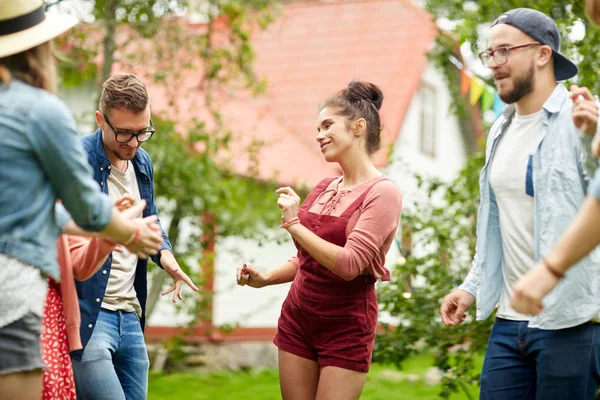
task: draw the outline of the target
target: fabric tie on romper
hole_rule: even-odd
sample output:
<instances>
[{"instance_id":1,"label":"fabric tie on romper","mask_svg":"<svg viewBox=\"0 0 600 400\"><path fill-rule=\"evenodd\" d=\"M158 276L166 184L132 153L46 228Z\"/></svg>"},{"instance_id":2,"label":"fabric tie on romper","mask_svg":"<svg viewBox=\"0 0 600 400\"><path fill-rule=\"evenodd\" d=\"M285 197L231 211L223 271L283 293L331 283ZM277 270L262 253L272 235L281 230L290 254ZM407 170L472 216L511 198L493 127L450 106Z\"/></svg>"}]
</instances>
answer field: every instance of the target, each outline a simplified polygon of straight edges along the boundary
<instances>
[{"instance_id":1,"label":"fabric tie on romper","mask_svg":"<svg viewBox=\"0 0 600 400\"><path fill-rule=\"evenodd\" d=\"M349 190L334 188L336 189L328 189L320 193L315 200L318 204L323 206L323 210L322 214L326 215L330 215L334 211L336 206L344 195L348 194L353 192L355 190ZM329 198L323 201L322 197L326 194L330 194Z\"/></svg>"}]
</instances>

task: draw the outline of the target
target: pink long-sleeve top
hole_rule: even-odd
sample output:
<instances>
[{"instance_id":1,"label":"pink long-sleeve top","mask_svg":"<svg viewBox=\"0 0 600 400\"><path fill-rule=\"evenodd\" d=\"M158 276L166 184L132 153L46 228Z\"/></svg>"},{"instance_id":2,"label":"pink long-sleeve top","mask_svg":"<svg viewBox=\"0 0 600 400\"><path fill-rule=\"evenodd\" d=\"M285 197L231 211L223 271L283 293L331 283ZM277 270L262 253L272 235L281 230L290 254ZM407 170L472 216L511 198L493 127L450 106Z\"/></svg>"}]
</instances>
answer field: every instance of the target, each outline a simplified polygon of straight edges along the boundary
<instances>
[{"instance_id":1,"label":"pink long-sleeve top","mask_svg":"<svg viewBox=\"0 0 600 400\"><path fill-rule=\"evenodd\" d=\"M335 267L332 272L346 280L350 280L362 274L371 275L384 281L390 280L389 270L385 266L385 257L392 243L399 224L402 207L402 195L396 184L390 180L382 180L371 187L359 208L353 213L348 222L346 230L347 240L344 246L339 248ZM338 186L344 177L340 177L333 180L326 189L316 200L308 211L324 215L340 216L353 202L371 186L376 178L365 182L351 190L339 190ZM298 254L289 260L299 269Z\"/></svg>"},{"instance_id":2,"label":"pink long-sleeve top","mask_svg":"<svg viewBox=\"0 0 600 400\"><path fill-rule=\"evenodd\" d=\"M61 277L60 289L64 309L69 347L70 352L83 348L80 337L80 314L77 294L74 279L81 280L89 279L102 265L106 258L115 248L114 243L104 239L75 236L62 234L57 241L58 255Z\"/></svg>"}]
</instances>

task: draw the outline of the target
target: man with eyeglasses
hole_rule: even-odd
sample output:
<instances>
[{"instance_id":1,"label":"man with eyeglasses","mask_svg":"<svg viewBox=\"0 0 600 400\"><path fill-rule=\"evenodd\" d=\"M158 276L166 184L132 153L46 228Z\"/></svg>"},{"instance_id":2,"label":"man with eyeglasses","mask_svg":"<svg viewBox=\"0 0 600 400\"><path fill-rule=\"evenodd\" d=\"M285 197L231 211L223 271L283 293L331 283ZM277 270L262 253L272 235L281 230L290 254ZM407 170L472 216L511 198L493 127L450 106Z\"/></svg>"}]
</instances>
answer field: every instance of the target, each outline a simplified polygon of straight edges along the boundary
<instances>
[{"instance_id":1,"label":"man with eyeglasses","mask_svg":"<svg viewBox=\"0 0 600 400\"><path fill-rule=\"evenodd\" d=\"M476 302L476 320L484 320L496 310L496 320L487 346L481 378L480 398L484 400L541 399L593 399L600 379L600 325L593 321L600 320L600 252L594 251L590 257L582 261L548 298L543 312L536 316L519 313L511 307L510 299L515 285L538 260L549 273L559 275L553 264L543 258L571 222L585 198L589 179L598 165L590 150L590 143L597 129L598 108L590 92L585 88L572 87L570 93L560 81L576 76L577 67L560 53L560 35L556 23L539 11L522 8L509 11L498 17L491 27L488 49L479 55L483 64L491 69L499 96L508 106L492 127L487 139L486 160L480 179L481 202L478 215L476 255L469 273L462 285L444 298L440 310L442 321L450 327L466 320L466 310Z\"/></svg>"},{"instance_id":2,"label":"man with eyeglasses","mask_svg":"<svg viewBox=\"0 0 600 400\"><path fill-rule=\"evenodd\" d=\"M120 252L113 252L94 276L83 282L76 281L81 313L80 333L83 349L71 353L78 399L147 399L147 391L149 362L143 335L147 289L147 262L124 249ZM141 148L141 144L151 139L155 131L151 118L149 97L145 86L134 74L114 75L104 83L98 110L95 115L99 129L93 134L82 138L95 179L104 192L115 198L125 195L133 197L137 203L143 198L147 204L143 212L144 217L158 214L154 199L153 167L149 155ZM172 293L172 301L182 300L181 287L183 282L194 290L198 289L176 261L166 234L161 226L164 241L158 254L151 258L170 275L175 284L162 294Z\"/></svg>"}]
</instances>

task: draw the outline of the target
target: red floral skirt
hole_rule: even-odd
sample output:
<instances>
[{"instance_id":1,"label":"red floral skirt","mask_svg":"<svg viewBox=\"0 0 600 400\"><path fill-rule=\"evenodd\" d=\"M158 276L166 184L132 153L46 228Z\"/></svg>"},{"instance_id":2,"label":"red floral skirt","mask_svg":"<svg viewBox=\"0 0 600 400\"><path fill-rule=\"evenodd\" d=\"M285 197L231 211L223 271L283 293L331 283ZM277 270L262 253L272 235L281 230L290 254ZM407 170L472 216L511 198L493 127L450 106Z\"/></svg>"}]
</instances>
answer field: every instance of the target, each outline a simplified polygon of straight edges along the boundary
<instances>
[{"instance_id":1,"label":"red floral skirt","mask_svg":"<svg viewBox=\"0 0 600 400\"><path fill-rule=\"evenodd\" d=\"M44 309L42 322L43 326L41 337L42 356L43 362L47 365L47 369L43 370L43 387L42 400L52 400L56 399L67 400L72 400L76 399L76 393L72 366L69 354L69 350L65 318L59 284L51 278L49 278L49 289Z\"/></svg>"}]
</instances>

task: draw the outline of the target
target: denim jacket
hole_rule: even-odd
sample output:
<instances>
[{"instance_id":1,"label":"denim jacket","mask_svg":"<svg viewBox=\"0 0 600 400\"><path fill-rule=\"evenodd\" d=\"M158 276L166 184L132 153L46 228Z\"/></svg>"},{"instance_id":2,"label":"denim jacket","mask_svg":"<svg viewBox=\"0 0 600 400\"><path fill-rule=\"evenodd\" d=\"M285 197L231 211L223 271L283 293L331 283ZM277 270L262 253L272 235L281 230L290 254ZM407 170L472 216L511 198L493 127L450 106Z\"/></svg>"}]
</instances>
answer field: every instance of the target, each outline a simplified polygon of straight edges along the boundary
<instances>
[{"instance_id":1,"label":"denim jacket","mask_svg":"<svg viewBox=\"0 0 600 400\"><path fill-rule=\"evenodd\" d=\"M112 261L111 254L96 274L86 281L75 281L78 295L81 313L81 323L80 330L83 347L87 345L96 323L108 282ZM84 148L88 155L88 160L93 170L94 178L104 193L108 193L108 186L107 181L111 171L111 164L106 155L102 140L102 132L99 128L95 133L82 138ZM158 211L154 201L154 177L152 163L148 154L144 149L139 148L132 162L138 182L141 198L147 201L146 207L143 212L143 216L157 215ZM143 330L145 322L145 308L147 296L147 274L148 260L139 259L137 264L134 281L134 286L136 294L142 309L141 324ZM161 230L164 241L160 250L167 250L172 251L171 246L166 234L161 225ZM160 266L160 253L151 257L154 262Z\"/></svg>"},{"instance_id":2,"label":"denim jacket","mask_svg":"<svg viewBox=\"0 0 600 400\"><path fill-rule=\"evenodd\" d=\"M97 231L104 229L111 219L113 202L109 197L101 193L92 178L92 172L76 131L75 121L65 105L55 96L45 91L31 86L18 79L13 79L9 85L0 84L0 252L40 269L44 273L60 280L57 259L56 241L60 233L55 214L55 200L60 199L77 224L86 230Z\"/></svg>"},{"instance_id":3,"label":"denim jacket","mask_svg":"<svg viewBox=\"0 0 600 400\"><path fill-rule=\"evenodd\" d=\"M535 152L530 158L524 188L534 199L534 241L535 259L538 261L549 252L576 215L585 197L589 180L598 165L590 150L591 137L578 130L572 122L572 102L564 85L559 83L548 100L544 103L542 116L543 126ZM480 176L480 192L481 200L478 213L476 254L470 272L460 288L476 296L476 319L481 320L488 318L497 306L503 283L502 267L503 253L498 208L490 182L490 165L500 138L510 124L515 112L514 105L509 105L493 126L487 139L486 160ZM554 291L545 298L543 312L530 320L529 326L544 329L561 329L576 326L586 322L597 316L600 310L600 248L597 248L567 272L566 276L558 285Z\"/></svg>"}]
</instances>

